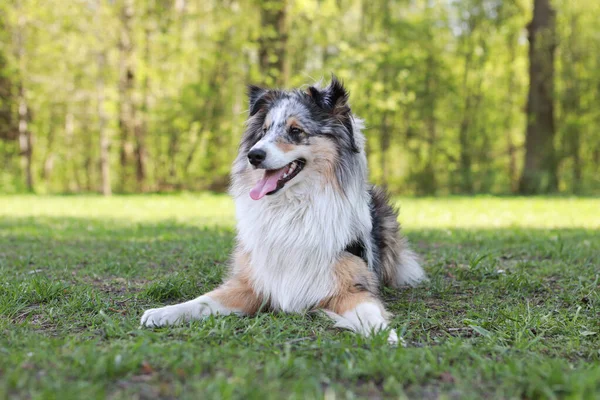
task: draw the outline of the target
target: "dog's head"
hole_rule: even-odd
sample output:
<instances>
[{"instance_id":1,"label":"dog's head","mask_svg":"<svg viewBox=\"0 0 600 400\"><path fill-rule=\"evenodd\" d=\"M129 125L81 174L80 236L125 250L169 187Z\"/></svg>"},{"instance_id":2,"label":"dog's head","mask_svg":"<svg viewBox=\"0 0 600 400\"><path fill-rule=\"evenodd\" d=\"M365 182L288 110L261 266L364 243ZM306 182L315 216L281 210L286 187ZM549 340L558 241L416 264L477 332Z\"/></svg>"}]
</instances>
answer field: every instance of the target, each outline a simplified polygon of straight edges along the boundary
<instances>
[{"instance_id":1,"label":"dog's head","mask_svg":"<svg viewBox=\"0 0 600 400\"><path fill-rule=\"evenodd\" d=\"M267 195L275 195L303 182L319 176L321 184L337 184L336 166L362 150L362 143L357 143L355 126L348 102L348 93L341 82L333 77L331 83L323 89L312 86L305 90L282 91L265 89L255 86L249 86L249 116L246 130L242 139L237 164L245 171L250 171L248 178L255 180L249 194L256 201Z\"/></svg>"}]
</instances>

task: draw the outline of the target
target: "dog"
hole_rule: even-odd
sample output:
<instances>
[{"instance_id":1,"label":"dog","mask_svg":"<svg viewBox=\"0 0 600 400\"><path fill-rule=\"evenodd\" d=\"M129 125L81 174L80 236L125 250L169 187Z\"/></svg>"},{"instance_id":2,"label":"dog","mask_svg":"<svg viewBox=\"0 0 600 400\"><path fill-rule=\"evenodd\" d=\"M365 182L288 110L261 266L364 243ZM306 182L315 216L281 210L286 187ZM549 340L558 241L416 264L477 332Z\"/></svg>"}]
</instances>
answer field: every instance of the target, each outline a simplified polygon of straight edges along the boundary
<instances>
[{"instance_id":1,"label":"dog","mask_svg":"<svg viewBox=\"0 0 600 400\"><path fill-rule=\"evenodd\" d=\"M368 183L368 171L362 120L352 114L349 104L349 94L341 81L333 75L330 84L324 88L316 86L288 91L248 86L249 114L237 157L232 167L230 193L235 201L237 225L237 244L233 254L228 276L219 287L191 301L145 311L140 322L143 326L154 327L201 319L212 314L231 314L252 315L264 309L289 313L320 309L335 321L336 326L349 329L367 336L386 329L389 343L395 344L399 340L396 332L388 327L389 315L379 297L380 284L396 288L405 285L413 286L426 279L418 258L400 232L397 211L391 204L385 191Z\"/></svg>"}]
</instances>

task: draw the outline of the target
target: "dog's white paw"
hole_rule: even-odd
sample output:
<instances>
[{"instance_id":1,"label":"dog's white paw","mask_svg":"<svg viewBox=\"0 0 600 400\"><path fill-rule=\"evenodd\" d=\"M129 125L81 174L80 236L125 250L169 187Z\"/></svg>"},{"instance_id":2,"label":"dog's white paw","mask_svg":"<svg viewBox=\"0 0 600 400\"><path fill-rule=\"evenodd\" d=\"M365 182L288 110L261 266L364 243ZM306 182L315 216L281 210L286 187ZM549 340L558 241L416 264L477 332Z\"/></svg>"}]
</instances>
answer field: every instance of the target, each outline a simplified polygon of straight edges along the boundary
<instances>
[{"instance_id":1,"label":"dog's white paw","mask_svg":"<svg viewBox=\"0 0 600 400\"><path fill-rule=\"evenodd\" d=\"M388 342L390 345L394 345L394 346L398 344L399 339L396 332L392 329L389 333L388 338Z\"/></svg>"},{"instance_id":2,"label":"dog's white paw","mask_svg":"<svg viewBox=\"0 0 600 400\"><path fill-rule=\"evenodd\" d=\"M148 327L157 327L169 325L173 325L193 320L200 320L212 314L217 314L226 315L233 312L208 296L204 295L190 301L174 305L151 309L145 311L141 319L141 325Z\"/></svg>"},{"instance_id":3,"label":"dog's white paw","mask_svg":"<svg viewBox=\"0 0 600 400\"><path fill-rule=\"evenodd\" d=\"M402 337L398 337L396 331L392 329L389 334L388 337L388 343L392 346L396 347L397 346L406 347L406 343Z\"/></svg>"},{"instance_id":4,"label":"dog's white paw","mask_svg":"<svg viewBox=\"0 0 600 400\"><path fill-rule=\"evenodd\" d=\"M169 325L174 325L178 323L183 322L187 319L185 307L181 307L181 305L174 305L158 308L150 309L145 311L141 319L141 325L148 327L159 327Z\"/></svg>"}]
</instances>

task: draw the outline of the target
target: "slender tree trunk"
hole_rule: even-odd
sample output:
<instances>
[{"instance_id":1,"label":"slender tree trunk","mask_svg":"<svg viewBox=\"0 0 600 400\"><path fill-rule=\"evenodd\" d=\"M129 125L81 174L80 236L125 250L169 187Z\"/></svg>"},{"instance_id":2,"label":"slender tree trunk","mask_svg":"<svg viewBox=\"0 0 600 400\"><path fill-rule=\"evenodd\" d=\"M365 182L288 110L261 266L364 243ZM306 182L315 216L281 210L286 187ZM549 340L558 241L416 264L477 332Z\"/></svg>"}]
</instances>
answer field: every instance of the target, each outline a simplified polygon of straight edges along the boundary
<instances>
[{"instance_id":1,"label":"slender tree trunk","mask_svg":"<svg viewBox=\"0 0 600 400\"><path fill-rule=\"evenodd\" d=\"M135 109L133 95L135 76L133 53L132 21L134 13L134 0L123 0L120 17L121 23L119 48L120 52L119 83L119 125L121 137L120 140L120 153L121 175L120 183L122 192L128 186L130 163L133 151L133 146L131 141L135 134Z\"/></svg>"},{"instance_id":2,"label":"slender tree trunk","mask_svg":"<svg viewBox=\"0 0 600 400\"><path fill-rule=\"evenodd\" d=\"M287 28L287 0L266 0L261 3L261 28L262 35L259 40L259 57L261 69L265 79L264 84L271 86L284 86L288 83L289 73L288 69L289 64L286 60L287 56L287 41L288 37Z\"/></svg>"},{"instance_id":3,"label":"slender tree trunk","mask_svg":"<svg viewBox=\"0 0 600 400\"><path fill-rule=\"evenodd\" d=\"M19 105L18 109L19 113L19 122L18 126L20 151L22 160L21 163L23 169L25 173L25 177L26 187L28 191L33 192L33 186L32 159L33 152L32 145L32 134L28 127L29 110L22 81L19 84Z\"/></svg>"},{"instance_id":4,"label":"slender tree trunk","mask_svg":"<svg viewBox=\"0 0 600 400\"><path fill-rule=\"evenodd\" d=\"M105 82L106 56L106 51L103 44L102 33L102 0L96 0L96 37L99 48L96 55L97 66L96 87L96 95L98 122L100 153L101 187L101 193L105 196L110 196L112 193L111 182L110 159L110 140L107 129L107 123L108 119L104 104L105 100Z\"/></svg>"},{"instance_id":5,"label":"slender tree trunk","mask_svg":"<svg viewBox=\"0 0 600 400\"><path fill-rule=\"evenodd\" d=\"M84 145L83 151L85 155L82 172L84 172L85 183L84 187L86 192L90 193L96 190L96 186L95 182L97 177L96 164L94 161L95 143L96 138L92 134L84 135L83 134L82 141ZM83 107L84 113L81 117L81 126L93 126L93 122L91 116L95 111L95 105L91 99L91 96L86 95Z\"/></svg>"},{"instance_id":6,"label":"slender tree trunk","mask_svg":"<svg viewBox=\"0 0 600 400\"><path fill-rule=\"evenodd\" d=\"M0 49L0 140L4 139L9 140L14 140L18 138L18 125L13 110L13 105L16 101L13 91L13 82L9 74L5 73L7 65L7 59L5 54ZM5 39L3 33L6 29L2 18L0 18L0 40Z\"/></svg>"},{"instance_id":7,"label":"slender tree trunk","mask_svg":"<svg viewBox=\"0 0 600 400\"><path fill-rule=\"evenodd\" d=\"M433 49L429 49L430 52L427 58L426 81L426 99L427 103L424 108L425 114L425 122L427 129L427 156L423 172L419 184L421 193L426 194L434 194L437 186L435 168L435 160L437 137L437 130L436 109L437 103L435 82L436 72L436 68Z\"/></svg>"},{"instance_id":8,"label":"slender tree trunk","mask_svg":"<svg viewBox=\"0 0 600 400\"><path fill-rule=\"evenodd\" d=\"M25 177L25 182L27 190L32 192L34 187L32 167L33 145L33 141L32 134L29 128L30 111L27 100L25 84L26 70L26 62L25 58L26 52L25 48L24 35L26 21L18 1L18 19L16 33L16 55L19 71L18 96L18 137L21 159L21 164Z\"/></svg>"},{"instance_id":9,"label":"slender tree trunk","mask_svg":"<svg viewBox=\"0 0 600 400\"><path fill-rule=\"evenodd\" d=\"M530 84L527 105L527 124L524 166L519 185L519 192L523 194L534 194L552 192L558 190L557 158L554 144L555 130L553 97L554 91L554 60L556 44L555 33L555 13L549 0L534 0L533 18L528 26L529 52L529 70Z\"/></svg>"},{"instance_id":10,"label":"slender tree trunk","mask_svg":"<svg viewBox=\"0 0 600 400\"><path fill-rule=\"evenodd\" d=\"M173 187L180 187L180 180L177 176L177 163L176 159L181 147L180 144L180 134L172 127L169 132L169 136L167 154L169 168L168 169L168 175L165 180ZM183 48L184 34L186 22L186 4L185 0L175 0L175 8L176 38L176 42L174 54L177 60L183 60L184 51ZM174 84L179 90L179 95L181 96L183 86L185 77L181 69L174 79Z\"/></svg>"},{"instance_id":11,"label":"slender tree trunk","mask_svg":"<svg viewBox=\"0 0 600 400\"><path fill-rule=\"evenodd\" d=\"M517 150L512 135L513 116L514 102L513 97L516 90L515 89L516 84L515 79L515 72L513 67L516 56L516 49L515 49L517 37L511 35L508 40L509 58L507 101L506 99L507 108L504 120L505 124L504 126L508 158L508 168L510 189L512 193L516 193L518 190L518 177L516 153Z\"/></svg>"},{"instance_id":12,"label":"slender tree trunk","mask_svg":"<svg viewBox=\"0 0 600 400\"><path fill-rule=\"evenodd\" d=\"M54 150L56 135L56 128L55 121L59 118L55 110L55 107L52 107L50 115L47 138L46 152L44 157L42 175L42 179L44 180L46 187L50 186L51 177L53 170L55 157Z\"/></svg>"},{"instance_id":13,"label":"slender tree trunk","mask_svg":"<svg viewBox=\"0 0 600 400\"><path fill-rule=\"evenodd\" d=\"M577 67L581 60L581 53L578 46L578 24L576 15L571 17L570 24L570 32L567 38L565 38L565 45L562 53L564 56L562 80L566 90L561 95L562 111L560 121L563 144L567 146L568 150L565 154L572 158L572 185L571 190L575 193L581 192L582 182L581 135L582 125L581 94L582 92L580 83L581 79L577 74Z\"/></svg>"},{"instance_id":14,"label":"slender tree trunk","mask_svg":"<svg viewBox=\"0 0 600 400\"><path fill-rule=\"evenodd\" d=\"M96 84L98 121L100 152L101 186L101 193L105 196L109 196L112 194L111 183L110 158L110 140L107 129L107 121L108 119L104 105L105 98L104 91L104 81L105 55L103 49L97 54L98 74Z\"/></svg>"},{"instance_id":15,"label":"slender tree trunk","mask_svg":"<svg viewBox=\"0 0 600 400\"><path fill-rule=\"evenodd\" d=\"M571 154L573 158L573 186L572 191L576 194L580 193L582 189L582 163L580 151L581 147L581 133L579 127L577 127L572 131L571 150Z\"/></svg>"},{"instance_id":16,"label":"slender tree trunk","mask_svg":"<svg viewBox=\"0 0 600 400\"><path fill-rule=\"evenodd\" d=\"M171 184L176 184L175 180L177 176L176 160L176 156L179 150L178 132L176 132L173 127L169 132L168 153L169 167L168 182Z\"/></svg>"},{"instance_id":17,"label":"slender tree trunk","mask_svg":"<svg viewBox=\"0 0 600 400\"><path fill-rule=\"evenodd\" d=\"M212 96L206 100L203 106L203 110L201 115L203 126L201 131L214 132L216 120L215 110L218 100L218 96ZM185 173L189 175L190 171L189 170L197 149L202 141L202 137L198 137L192 144L183 164ZM220 72L222 71L219 64L212 74L207 76L207 83L209 87L209 93L216 93L219 88ZM221 42L219 47L222 51L224 42ZM214 160L214 156L212 160L216 163L219 160Z\"/></svg>"},{"instance_id":18,"label":"slender tree trunk","mask_svg":"<svg viewBox=\"0 0 600 400\"><path fill-rule=\"evenodd\" d=\"M67 192L76 192L80 190L80 184L77 172L73 165L74 139L74 116L70 105L68 103L65 118L65 124L64 128L65 132L66 161L67 169L70 173L67 179Z\"/></svg>"},{"instance_id":19,"label":"slender tree trunk","mask_svg":"<svg viewBox=\"0 0 600 400\"><path fill-rule=\"evenodd\" d=\"M472 96L469 90L468 82L473 52L472 48L468 50L468 51L465 57L465 64L463 74L463 93L465 100L463 114L459 129L459 160L461 180L461 192L472 193L473 191L472 166L472 160L469 139L469 132L471 121Z\"/></svg>"},{"instance_id":20,"label":"slender tree trunk","mask_svg":"<svg viewBox=\"0 0 600 400\"><path fill-rule=\"evenodd\" d=\"M485 75L485 66L489 52L485 36L481 36L479 44L481 51L474 69L477 73L472 89L472 93L473 102L469 111L473 116L471 121L474 129L482 139L481 147L475 147L474 143L470 142L471 154L475 156L475 163L479 166L479 170L476 176L472 178L471 187L471 193L477 191L489 192L491 189L491 180L486 173L489 168L489 161L491 154L490 138L487 125L479 126L481 115L480 111L482 102L484 98L483 86ZM473 176L472 170L470 175Z\"/></svg>"},{"instance_id":21,"label":"slender tree trunk","mask_svg":"<svg viewBox=\"0 0 600 400\"><path fill-rule=\"evenodd\" d=\"M147 123L149 104L149 75L147 69L143 81L142 94L143 98L140 112L137 119L135 129L136 145L135 149L136 169L136 177L138 190L142 192L146 190L146 180L147 148L146 150ZM151 34L150 27L146 24L144 32L144 62L148 68L150 64L150 48Z\"/></svg>"}]
</instances>

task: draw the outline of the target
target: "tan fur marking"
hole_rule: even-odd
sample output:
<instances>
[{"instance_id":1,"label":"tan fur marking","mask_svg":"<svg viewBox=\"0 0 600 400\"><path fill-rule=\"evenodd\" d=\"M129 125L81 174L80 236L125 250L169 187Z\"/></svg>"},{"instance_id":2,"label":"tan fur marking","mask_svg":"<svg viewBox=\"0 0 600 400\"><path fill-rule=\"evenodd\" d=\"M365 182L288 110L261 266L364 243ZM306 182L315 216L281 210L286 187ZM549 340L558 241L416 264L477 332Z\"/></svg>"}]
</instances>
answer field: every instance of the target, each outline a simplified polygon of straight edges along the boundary
<instances>
[{"instance_id":1,"label":"tan fur marking","mask_svg":"<svg viewBox=\"0 0 600 400\"><path fill-rule=\"evenodd\" d=\"M295 117L291 117L287 119L286 124L286 128L290 129L288 128L296 127L302 130L304 130L304 129L297 119Z\"/></svg>"},{"instance_id":2,"label":"tan fur marking","mask_svg":"<svg viewBox=\"0 0 600 400\"><path fill-rule=\"evenodd\" d=\"M385 316L386 314L380 301L373 293L377 287L376 279L373 273L368 270L367 266L363 260L349 253L344 254L334 267L334 273L336 280L336 287L334 295L320 303L319 307L328 309L340 315L355 308L361 303L368 301L378 303Z\"/></svg>"},{"instance_id":3,"label":"tan fur marking","mask_svg":"<svg viewBox=\"0 0 600 400\"><path fill-rule=\"evenodd\" d=\"M337 191L341 190L335 171L335 165L337 162L338 155L336 147L331 141L321 137L317 137L313 139L312 147L314 154L314 167L321 175L325 177L325 185L332 185Z\"/></svg>"},{"instance_id":4,"label":"tan fur marking","mask_svg":"<svg viewBox=\"0 0 600 400\"><path fill-rule=\"evenodd\" d=\"M285 153L292 151L296 147L294 144L283 142L279 140L277 140L275 144L275 146Z\"/></svg>"},{"instance_id":5,"label":"tan fur marking","mask_svg":"<svg viewBox=\"0 0 600 400\"><path fill-rule=\"evenodd\" d=\"M240 311L246 314L255 314L259 309L262 304L262 299L252 288L250 276L250 259L248 254L237 250L234 255L232 274L221 286L211 292L206 294L218 301L224 306L233 310Z\"/></svg>"}]
</instances>

